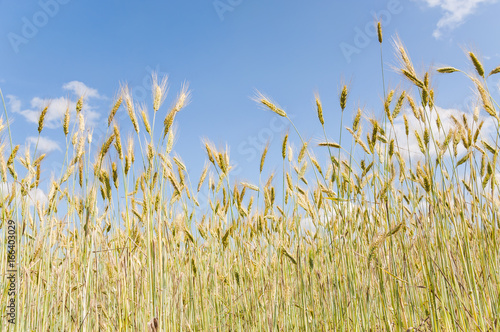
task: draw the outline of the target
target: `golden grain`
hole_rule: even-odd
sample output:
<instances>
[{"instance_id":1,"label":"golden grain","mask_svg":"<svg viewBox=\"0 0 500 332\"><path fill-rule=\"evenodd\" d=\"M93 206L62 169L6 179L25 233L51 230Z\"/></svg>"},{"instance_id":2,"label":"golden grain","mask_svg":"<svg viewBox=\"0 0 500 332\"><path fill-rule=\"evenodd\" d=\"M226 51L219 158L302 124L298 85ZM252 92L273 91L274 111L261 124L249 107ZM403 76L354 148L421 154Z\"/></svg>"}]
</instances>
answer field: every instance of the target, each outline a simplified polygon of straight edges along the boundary
<instances>
[{"instance_id":1,"label":"golden grain","mask_svg":"<svg viewBox=\"0 0 500 332\"><path fill-rule=\"evenodd\" d=\"M164 120L164 124L163 137L167 136L171 128L172 127L176 112L172 110L167 115Z\"/></svg>"},{"instance_id":2,"label":"golden grain","mask_svg":"<svg viewBox=\"0 0 500 332\"><path fill-rule=\"evenodd\" d=\"M44 122L45 117L48 110L48 106L46 106L41 112L38 123L38 133L40 134L43 128Z\"/></svg>"},{"instance_id":3,"label":"golden grain","mask_svg":"<svg viewBox=\"0 0 500 332\"><path fill-rule=\"evenodd\" d=\"M151 127L148 118L147 113L147 109L145 104L142 104L139 109L144 126L147 133L151 136L152 134Z\"/></svg>"},{"instance_id":4,"label":"golden grain","mask_svg":"<svg viewBox=\"0 0 500 332\"><path fill-rule=\"evenodd\" d=\"M304 142L299 153L298 158L298 163L302 163L301 162L305 155L307 148L307 142Z\"/></svg>"},{"instance_id":5,"label":"golden grain","mask_svg":"<svg viewBox=\"0 0 500 332\"><path fill-rule=\"evenodd\" d=\"M119 96L116 100L112 108L108 117L108 127L109 127L113 120L116 113L120 107L123 101L123 97L121 96Z\"/></svg>"},{"instance_id":6,"label":"golden grain","mask_svg":"<svg viewBox=\"0 0 500 332\"><path fill-rule=\"evenodd\" d=\"M260 173L262 173L264 164L268 150L269 146L269 140L266 144L266 145L261 156L260 163Z\"/></svg>"},{"instance_id":7,"label":"golden grain","mask_svg":"<svg viewBox=\"0 0 500 332\"><path fill-rule=\"evenodd\" d=\"M208 168L210 166L207 164L205 164L204 168L200 177L197 188L197 192L199 192L200 191L203 184L205 180L206 176L208 172Z\"/></svg>"},{"instance_id":8,"label":"golden grain","mask_svg":"<svg viewBox=\"0 0 500 332\"><path fill-rule=\"evenodd\" d=\"M361 114L362 112L360 108L359 107L355 117L353 121L353 128L352 128L354 132L357 132L359 128L360 118L361 120Z\"/></svg>"},{"instance_id":9,"label":"golden grain","mask_svg":"<svg viewBox=\"0 0 500 332\"><path fill-rule=\"evenodd\" d=\"M83 182L84 174L83 176L84 167L84 163L83 159L79 159L79 164L78 173L79 183L80 187L83 187Z\"/></svg>"},{"instance_id":10,"label":"golden grain","mask_svg":"<svg viewBox=\"0 0 500 332\"><path fill-rule=\"evenodd\" d=\"M489 73L488 77L489 76L494 75L498 73L500 73L500 66L499 66L495 68Z\"/></svg>"},{"instance_id":11,"label":"golden grain","mask_svg":"<svg viewBox=\"0 0 500 332\"><path fill-rule=\"evenodd\" d=\"M440 73L451 73L459 71L458 69L451 67L443 67L436 70Z\"/></svg>"},{"instance_id":12,"label":"golden grain","mask_svg":"<svg viewBox=\"0 0 500 332\"><path fill-rule=\"evenodd\" d=\"M377 22L377 34L379 43L382 44L383 39L382 30L381 22L379 22L381 21Z\"/></svg>"},{"instance_id":13,"label":"golden grain","mask_svg":"<svg viewBox=\"0 0 500 332\"><path fill-rule=\"evenodd\" d=\"M342 90L341 89L339 100L340 98L340 105L342 112L344 111L346 107L346 103L348 95L348 89L346 85L343 85Z\"/></svg>"},{"instance_id":14,"label":"golden grain","mask_svg":"<svg viewBox=\"0 0 500 332\"><path fill-rule=\"evenodd\" d=\"M481 63L473 52L469 52L468 54L475 68L478 75L484 78L484 71L483 67Z\"/></svg>"},{"instance_id":15,"label":"golden grain","mask_svg":"<svg viewBox=\"0 0 500 332\"><path fill-rule=\"evenodd\" d=\"M190 96L189 85L190 84L184 83L181 88L181 90L179 94L178 95L177 100L171 112L177 113L178 112L188 104L190 100Z\"/></svg>"},{"instance_id":16,"label":"golden grain","mask_svg":"<svg viewBox=\"0 0 500 332\"><path fill-rule=\"evenodd\" d=\"M2 182L6 182L7 180L7 164L5 163L3 151L5 147L3 144L1 145L0 146L0 170L2 178Z\"/></svg>"},{"instance_id":17,"label":"golden grain","mask_svg":"<svg viewBox=\"0 0 500 332\"><path fill-rule=\"evenodd\" d=\"M8 166L12 165L19 149L20 145L16 145L11 152L10 156L9 157L7 162L7 166Z\"/></svg>"},{"instance_id":18,"label":"golden grain","mask_svg":"<svg viewBox=\"0 0 500 332\"><path fill-rule=\"evenodd\" d=\"M81 112L83 107L83 98L85 97L81 96L78 100L76 104L76 110L77 114Z\"/></svg>"},{"instance_id":19,"label":"golden grain","mask_svg":"<svg viewBox=\"0 0 500 332\"><path fill-rule=\"evenodd\" d=\"M134 104L132 99L131 94L127 85L126 85L122 87L122 95L125 101L127 112L134 128L134 129L138 135L139 133L139 127L137 119L134 108Z\"/></svg>"},{"instance_id":20,"label":"golden grain","mask_svg":"<svg viewBox=\"0 0 500 332\"><path fill-rule=\"evenodd\" d=\"M114 137L114 145L117 152L120 160L123 160L123 151L122 146L120 133L117 125L115 123L113 127Z\"/></svg>"},{"instance_id":21,"label":"golden grain","mask_svg":"<svg viewBox=\"0 0 500 332\"><path fill-rule=\"evenodd\" d=\"M478 91L484 108L488 114L494 117L497 117L497 114L493 105L491 101L491 98L489 94L484 87L482 83L478 80L474 78L472 79Z\"/></svg>"},{"instance_id":22,"label":"golden grain","mask_svg":"<svg viewBox=\"0 0 500 332\"><path fill-rule=\"evenodd\" d=\"M319 145L317 146L330 147L337 148L341 148L341 147L338 143L330 142L322 142L317 144Z\"/></svg>"},{"instance_id":23,"label":"golden grain","mask_svg":"<svg viewBox=\"0 0 500 332\"><path fill-rule=\"evenodd\" d=\"M259 103L267 107L268 109L282 117L287 117L287 114L282 109L277 106L272 102L271 102L269 98L265 96L261 93L257 91L254 100Z\"/></svg>"},{"instance_id":24,"label":"golden grain","mask_svg":"<svg viewBox=\"0 0 500 332\"><path fill-rule=\"evenodd\" d=\"M317 108L318 118L322 126L323 124L324 126L324 122L323 113L321 101L318 94L316 92L315 96L315 100Z\"/></svg>"},{"instance_id":25,"label":"golden grain","mask_svg":"<svg viewBox=\"0 0 500 332\"><path fill-rule=\"evenodd\" d=\"M152 88L153 106L154 112L157 112L165 100L168 88L167 87L168 76L164 76L161 80L162 81L158 81L158 78L157 73L153 73L152 76Z\"/></svg>"},{"instance_id":26,"label":"golden grain","mask_svg":"<svg viewBox=\"0 0 500 332\"><path fill-rule=\"evenodd\" d=\"M101 147L100 153L100 157L103 158L107 153L109 149L109 148L113 141L115 137L115 135L116 134L112 133Z\"/></svg>"},{"instance_id":27,"label":"golden grain","mask_svg":"<svg viewBox=\"0 0 500 332\"><path fill-rule=\"evenodd\" d=\"M181 161L180 157L174 156L173 159L175 163L178 167L184 171L187 171L186 167L182 161Z\"/></svg>"},{"instance_id":28,"label":"golden grain","mask_svg":"<svg viewBox=\"0 0 500 332\"><path fill-rule=\"evenodd\" d=\"M174 144L175 136L174 130L169 130L171 131L168 131L167 143L166 152L168 154L170 154L172 150Z\"/></svg>"}]
</instances>

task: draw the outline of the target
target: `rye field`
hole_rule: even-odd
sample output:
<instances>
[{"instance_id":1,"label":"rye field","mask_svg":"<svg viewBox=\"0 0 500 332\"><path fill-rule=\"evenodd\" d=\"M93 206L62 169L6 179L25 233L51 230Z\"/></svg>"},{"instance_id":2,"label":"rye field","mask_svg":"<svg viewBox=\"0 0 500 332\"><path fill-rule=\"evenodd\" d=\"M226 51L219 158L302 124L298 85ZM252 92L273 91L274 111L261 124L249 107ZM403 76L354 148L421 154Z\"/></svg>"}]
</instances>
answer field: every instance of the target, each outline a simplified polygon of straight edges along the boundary
<instances>
[{"instance_id":1,"label":"rye field","mask_svg":"<svg viewBox=\"0 0 500 332\"><path fill-rule=\"evenodd\" d=\"M281 153L272 173L264 166L270 160L267 147L261 152L259 178L246 182L234 181L229 146L219 146L205 139L206 165L195 179L190 176L180 154L174 153L176 115L182 111L192 95L186 85L173 97L166 94L167 81L154 76L150 104L136 105L126 85L121 86L109 112L107 136L97 146L85 128L81 99L61 120L66 142L61 173L45 180L51 169L37 149L21 151L20 144L12 141L7 107L1 121L0 172L3 185L0 198L1 232L0 264L4 272L0 301L2 305L1 331L499 331L500 325L499 113L500 108L490 92L490 76L500 73L500 67L486 69L474 52L465 52L474 70L466 71L451 67L416 70L404 45L396 39L391 47L383 38L379 24L382 64L384 52L398 59L401 87L386 90L383 80L375 83L384 95L375 118L350 102L350 91L357 86L339 85L337 110L323 109L320 95L315 95L315 109L310 112L324 128L320 142L301 136L301 128L277 102L258 92L254 95L256 112L273 112L287 121L291 129L280 137ZM476 105L457 114L440 113L431 79L438 74L452 81L458 74L469 78ZM132 131L121 129L113 119L118 111L129 114ZM342 134L332 141L323 124L333 118ZM47 191L46 202L33 197L39 187ZM39 115L38 134L43 133L46 108ZM15 293L15 306L8 307Z\"/></svg>"}]
</instances>

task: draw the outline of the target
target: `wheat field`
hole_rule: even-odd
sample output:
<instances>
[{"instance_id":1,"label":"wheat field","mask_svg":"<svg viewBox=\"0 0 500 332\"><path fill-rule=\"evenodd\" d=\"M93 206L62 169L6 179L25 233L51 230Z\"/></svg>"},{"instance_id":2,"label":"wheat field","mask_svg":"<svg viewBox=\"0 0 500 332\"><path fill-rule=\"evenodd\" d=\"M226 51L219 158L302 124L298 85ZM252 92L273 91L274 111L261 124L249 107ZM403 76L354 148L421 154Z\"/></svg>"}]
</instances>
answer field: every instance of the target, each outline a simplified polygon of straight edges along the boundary
<instances>
[{"instance_id":1,"label":"wheat field","mask_svg":"<svg viewBox=\"0 0 500 332\"><path fill-rule=\"evenodd\" d=\"M335 141L328 138L320 95L316 95L316 114L323 130L321 143L304 139L284 109L263 94L255 94L256 105L289 121L291 132L282 134L280 163L273 174L264 171L268 149L261 152L260 181L237 182L231 177L232 165L228 147L219 147L205 139L207 162L199 179L190 178L182 158L173 152L176 116L190 100L188 86L182 86L170 109L165 107L167 80L154 77L151 105L136 105L127 86L122 86L109 115L107 135L97 146L86 130L81 98L74 110L68 109L61 123L67 141L61 172L44 183L40 175L51 172L44 156L36 151L20 151L20 146L11 140L7 108L1 126L0 171L5 190L1 191L1 247L0 263L7 276L9 219L15 223L16 290L15 325L8 321L9 284L3 281L1 331L498 331L500 303L499 155L499 106L489 93L488 78L500 72L500 66L488 73L474 52L467 53L474 71L468 72L447 66L419 74L402 43L396 40L394 47L403 88L385 91L379 119L368 116L362 109L350 109L350 86L340 86L337 111L342 135ZM434 75L464 75L470 79L477 105L461 114L440 114L431 80ZM114 118L119 110L128 113L134 134L119 128ZM31 194L40 187L47 188L47 201L33 199ZM46 109L40 111L38 134L43 131ZM380 57L384 47L379 23Z\"/></svg>"}]
</instances>

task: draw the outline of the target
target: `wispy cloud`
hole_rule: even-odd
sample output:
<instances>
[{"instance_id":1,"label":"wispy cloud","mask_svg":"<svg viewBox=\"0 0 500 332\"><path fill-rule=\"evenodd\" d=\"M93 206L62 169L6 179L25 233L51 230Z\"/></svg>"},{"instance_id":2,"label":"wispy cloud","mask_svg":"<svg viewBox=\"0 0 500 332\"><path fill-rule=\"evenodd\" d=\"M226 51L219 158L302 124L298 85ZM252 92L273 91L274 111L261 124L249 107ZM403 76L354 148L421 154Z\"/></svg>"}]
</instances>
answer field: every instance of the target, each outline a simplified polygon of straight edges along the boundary
<instances>
[{"instance_id":1,"label":"wispy cloud","mask_svg":"<svg viewBox=\"0 0 500 332\"><path fill-rule=\"evenodd\" d=\"M61 149L58 143L57 142L46 137L41 136L39 137L31 136L26 138L26 142L28 146L29 145L37 146L37 150L42 153L46 153L51 152L56 150L61 151Z\"/></svg>"},{"instance_id":2,"label":"wispy cloud","mask_svg":"<svg viewBox=\"0 0 500 332\"><path fill-rule=\"evenodd\" d=\"M104 96L101 96L96 89L88 87L84 83L77 81L72 81L63 85L63 89L71 91L79 98L79 97L84 96L84 98L93 98L104 99Z\"/></svg>"},{"instance_id":3,"label":"wispy cloud","mask_svg":"<svg viewBox=\"0 0 500 332\"><path fill-rule=\"evenodd\" d=\"M6 95L11 112L20 114L29 122L34 123L38 123L39 118L42 108L49 107L45 119L44 126L48 128L57 128L61 126L63 116L68 108L74 113L76 108L76 100L72 100L67 97L61 97L48 99L46 98L35 97L31 99L29 108L23 109L21 100L17 96L11 95ZM73 81L63 85L63 89L71 91L75 94L77 99L81 96L84 96L84 101L83 114L86 120L87 125L91 126L95 125L100 115L89 103L89 99L103 99L104 97L95 89L87 87L83 82Z\"/></svg>"},{"instance_id":4,"label":"wispy cloud","mask_svg":"<svg viewBox=\"0 0 500 332\"><path fill-rule=\"evenodd\" d=\"M451 31L464 23L467 17L474 13L478 6L483 3L486 4L496 3L499 0L417 0L425 3L431 7L438 7L445 13L438 22L436 28L433 33L433 35L437 40L441 37L444 31Z\"/></svg>"}]
</instances>

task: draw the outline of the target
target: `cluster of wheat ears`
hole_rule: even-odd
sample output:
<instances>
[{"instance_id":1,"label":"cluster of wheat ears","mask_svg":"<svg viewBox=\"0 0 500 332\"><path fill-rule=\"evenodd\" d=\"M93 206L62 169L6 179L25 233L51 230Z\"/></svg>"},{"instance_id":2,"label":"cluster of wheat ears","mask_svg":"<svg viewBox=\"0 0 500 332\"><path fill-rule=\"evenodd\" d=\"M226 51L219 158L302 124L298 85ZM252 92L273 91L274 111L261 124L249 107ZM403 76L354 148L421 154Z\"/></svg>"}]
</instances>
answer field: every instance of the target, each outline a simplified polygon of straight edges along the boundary
<instances>
[{"instance_id":1,"label":"cluster of wheat ears","mask_svg":"<svg viewBox=\"0 0 500 332\"><path fill-rule=\"evenodd\" d=\"M61 174L57 174L47 183L40 181L46 155L28 151L23 156L18 146L3 140L0 153L0 173L4 187L0 198L2 241L6 238L6 220L13 219L17 224L17 261L16 324L9 324L3 308L0 330L31 331L379 331L492 331L500 329L500 244L498 182L499 107L488 92L487 77L500 72L500 66L487 75L475 53L468 53L475 72L467 73L451 67L439 68L437 72L468 76L477 92L477 107L444 120L435 104L429 71L418 75L402 43L395 41L395 49L400 62L399 70L409 89L384 91L383 120L370 119L362 110L354 110L351 127L343 125L349 97L349 87L342 86L339 93L340 127L350 133L350 138L341 137L335 142L327 139L322 103L316 95L317 115L326 139L317 145L303 139L285 111L260 93L255 98L263 107L289 120L292 132L283 135L281 155L283 168L269 175L264 170L267 146L260 160L260 183L234 183L228 149L204 140L208 160L196 185L192 185L185 164L172 150L175 136L173 122L189 99L189 91L184 86L165 117L162 130L156 130L158 113L166 97L167 81L153 77L152 121L146 105L136 106L127 87L122 88L109 115L107 137L96 151L85 125L83 98L61 119L66 143ZM124 139L114 118L120 108L129 115L135 133ZM46 186L47 200L34 200L31 193L40 186ZM7 246L1 245L0 265L6 268ZM8 302L6 281L0 297L2 308ZM38 133L42 132L47 108L41 110ZM484 122L489 123L489 135L482 135ZM327 156L323 163L315 157L314 152ZM8 126L8 118L1 126L5 137ZM203 204L199 203L200 191L206 192ZM379 24L379 40L382 58L382 34ZM300 149L292 148L292 139L299 143ZM411 152L410 142L416 142L417 150ZM315 227L303 228L304 219Z\"/></svg>"}]
</instances>

